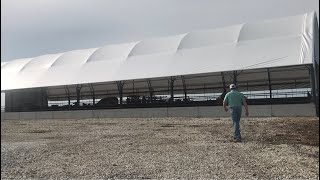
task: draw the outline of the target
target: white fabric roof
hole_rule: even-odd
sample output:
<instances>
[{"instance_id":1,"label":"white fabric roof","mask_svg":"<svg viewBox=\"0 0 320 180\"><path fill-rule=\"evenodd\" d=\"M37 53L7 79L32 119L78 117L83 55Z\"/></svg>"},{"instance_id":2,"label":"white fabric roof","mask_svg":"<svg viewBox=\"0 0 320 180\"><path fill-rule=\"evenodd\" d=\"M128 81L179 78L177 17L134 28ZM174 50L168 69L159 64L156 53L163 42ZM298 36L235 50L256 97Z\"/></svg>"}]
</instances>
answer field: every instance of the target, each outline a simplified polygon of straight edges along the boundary
<instances>
[{"instance_id":1,"label":"white fabric roof","mask_svg":"<svg viewBox=\"0 0 320 180\"><path fill-rule=\"evenodd\" d=\"M103 82L109 82L122 80L141 79L218 72L249 69L307 64L311 64L315 56L315 44L319 33L316 14L313 12L301 15L252 23L247 23L223 28L186 33L174 36L164 37L123 44L115 44L97 48L78 50L57 54L50 54L32 58L20 59L1 63L1 91L27 88Z\"/></svg>"}]
</instances>

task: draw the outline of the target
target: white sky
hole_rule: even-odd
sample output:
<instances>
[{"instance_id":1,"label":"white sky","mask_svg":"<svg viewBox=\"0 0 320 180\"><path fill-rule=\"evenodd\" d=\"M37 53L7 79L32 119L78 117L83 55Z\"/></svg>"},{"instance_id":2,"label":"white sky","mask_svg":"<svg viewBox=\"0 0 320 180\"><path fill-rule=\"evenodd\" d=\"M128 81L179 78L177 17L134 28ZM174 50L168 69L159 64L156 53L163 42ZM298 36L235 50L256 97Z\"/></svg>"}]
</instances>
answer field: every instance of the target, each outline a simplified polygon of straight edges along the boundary
<instances>
[{"instance_id":1,"label":"white sky","mask_svg":"<svg viewBox=\"0 0 320 180\"><path fill-rule=\"evenodd\" d=\"M129 42L143 39L151 37L172 35L202 29L207 29L255 21L262 19L266 19L301 14L313 11L319 12L319 0L1 0L1 61L6 61L19 58L32 57L50 53L58 53L77 49L97 47L113 43Z\"/></svg>"},{"instance_id":2,"label":"white sky","mask_svg":"<svg viewBox=\"0 0 320 180\"><path fill-rule=\"evenodd\" d=\"M203 29L207 29L267 19L287 16L301 14L308 12L315 11L319 14L319 0L1 0L1 62L20 58L33 57L50 53L58 53L78 49L98 47L109 44L116 43L123 43L135 41L152 37L172 35ZM3 97L1 103L3 105Z\"/></svg>"}]
</instances>

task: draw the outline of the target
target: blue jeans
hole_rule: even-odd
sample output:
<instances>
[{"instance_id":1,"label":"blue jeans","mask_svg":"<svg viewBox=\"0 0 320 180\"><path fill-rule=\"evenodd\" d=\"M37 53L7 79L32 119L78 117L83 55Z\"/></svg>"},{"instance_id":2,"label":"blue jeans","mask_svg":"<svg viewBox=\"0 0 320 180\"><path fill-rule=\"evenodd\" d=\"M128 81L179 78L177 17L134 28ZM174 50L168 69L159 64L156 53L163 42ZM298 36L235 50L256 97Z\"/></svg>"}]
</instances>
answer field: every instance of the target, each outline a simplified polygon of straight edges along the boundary
<instances>
[{"instance_id":1,"label":"blue jeans","mask_svg":"<svg viewBox=\"0 0 320 180\"><path fill-rule=\"evenodd\" d=\"M242 112L242 106L238 106L236 107L230 107L230 110L231 118L233 122L234 134L234 138L239 139L241 139L240 128L240 120Z\"/></svg>"}]
</instances>

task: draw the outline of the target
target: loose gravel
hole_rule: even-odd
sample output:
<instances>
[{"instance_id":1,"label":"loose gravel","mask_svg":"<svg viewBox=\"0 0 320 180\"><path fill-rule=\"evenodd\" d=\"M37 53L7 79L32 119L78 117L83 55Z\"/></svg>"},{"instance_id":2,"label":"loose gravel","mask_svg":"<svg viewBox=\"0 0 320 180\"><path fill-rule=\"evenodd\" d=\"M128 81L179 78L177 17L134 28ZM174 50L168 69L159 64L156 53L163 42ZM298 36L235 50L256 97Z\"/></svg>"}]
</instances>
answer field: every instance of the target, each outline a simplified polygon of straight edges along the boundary
<instances>
[{"instance_id":1,"label":"loose gravel","mask_svg":"<svg viewBox=\"0 0 320 180\"><path fill-rule=\"evenodd\" d=\"M241 131L244 142L234 143L232 137L232 124L230 118L140 118L115 119L55 120L11 120L1 121L1 179L319 179L319 119L310 117L298 117L278 118L241 118Z\"/></svg>"}]
</instances>

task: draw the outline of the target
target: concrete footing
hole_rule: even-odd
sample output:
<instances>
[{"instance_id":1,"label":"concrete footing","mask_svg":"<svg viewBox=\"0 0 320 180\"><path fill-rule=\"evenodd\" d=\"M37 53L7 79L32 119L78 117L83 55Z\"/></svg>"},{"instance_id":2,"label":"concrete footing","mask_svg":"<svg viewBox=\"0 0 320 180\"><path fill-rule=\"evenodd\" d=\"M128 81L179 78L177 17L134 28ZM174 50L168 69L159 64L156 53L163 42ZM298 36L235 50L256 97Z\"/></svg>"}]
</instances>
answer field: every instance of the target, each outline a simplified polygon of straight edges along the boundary
<instances>
[{"instance_id":1,"label":"concrete footing","mask_svg":"<svg viewBox=\"0 0 320 180\"><path fill-rule=\"evenodd\" d=\"M64 111L52 111L30 112L1 112L1 120L45 119L74 119L97 118L141 118L164 117L229 117L229 112L224 112L223 107L219 106L197 106L195 107L173 107L151 108L143 108L121 109L86 110ZM255 105L249 106L250 117L270 117L275 116L279 117L284 116L316 116L316 112L315 105L312 103L308 104L297 104L275 105Z\"/></svg>"}]
</instances>

